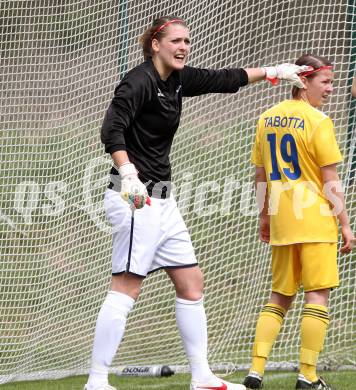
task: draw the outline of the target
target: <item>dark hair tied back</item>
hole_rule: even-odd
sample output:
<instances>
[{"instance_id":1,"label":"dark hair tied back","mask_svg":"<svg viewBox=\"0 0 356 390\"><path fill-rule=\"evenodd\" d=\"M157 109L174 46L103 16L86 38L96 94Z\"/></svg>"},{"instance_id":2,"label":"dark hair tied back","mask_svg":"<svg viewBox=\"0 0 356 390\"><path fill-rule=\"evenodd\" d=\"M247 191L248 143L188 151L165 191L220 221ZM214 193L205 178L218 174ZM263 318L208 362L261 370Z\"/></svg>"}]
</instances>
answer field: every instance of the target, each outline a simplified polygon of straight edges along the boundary
<instances>
[{"instance_id":1,"label":"dark hair tied back","mask_svg":"<svg viewBox=\"0 0 356 390\"><path fill-rule=\"evenodd\" d=\"M317 69L323 66L332 66L331 62L327 59L323 57L315 55L309 54L304 54L296 60L295 64L298 65L304 65L311 66L315 69ZM296 99L299 97L299 93L302 90L295 86L293 86L292 91L292 97ZM311 78L316 77L314 76L318 73L313 73L305 77Z\"/></svg>"}]
</instances>

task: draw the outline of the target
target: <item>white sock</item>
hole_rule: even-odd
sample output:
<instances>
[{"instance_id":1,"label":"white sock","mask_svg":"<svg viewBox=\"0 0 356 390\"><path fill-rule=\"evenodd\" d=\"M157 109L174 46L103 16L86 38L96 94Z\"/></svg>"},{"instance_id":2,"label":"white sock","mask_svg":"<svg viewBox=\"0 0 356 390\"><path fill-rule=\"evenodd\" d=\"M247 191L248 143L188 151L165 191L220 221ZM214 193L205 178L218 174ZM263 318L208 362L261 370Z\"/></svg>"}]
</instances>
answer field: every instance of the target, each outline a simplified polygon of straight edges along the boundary
<instances>
[{"instance_id":1,"label":"white sock","mask_svg":"<svg viewBox=\"0 0 356 390\"><path fill-rule=\"evenodd\" d=\"M197 301L192 301L176 298L176 318L177 324L190 365L192 377L192 380L201 383L207 383L214 377L209 366L207 356L207 323L206 316L203 304L203 297Z\"/></svg>"},{"instance_id":2,"label":"white sock","mask_svg":"<svg viewBox=\"0 0 356 390\"><path fill-rule=\"evenodd\" d=\"M95 332L91 367L87 385L88 389L103 385L108 384L108 371L124 333L127 317L134 304L134 299L125 294L114 291L109 291L98 315Z\"/></svg>"}]
</instances>

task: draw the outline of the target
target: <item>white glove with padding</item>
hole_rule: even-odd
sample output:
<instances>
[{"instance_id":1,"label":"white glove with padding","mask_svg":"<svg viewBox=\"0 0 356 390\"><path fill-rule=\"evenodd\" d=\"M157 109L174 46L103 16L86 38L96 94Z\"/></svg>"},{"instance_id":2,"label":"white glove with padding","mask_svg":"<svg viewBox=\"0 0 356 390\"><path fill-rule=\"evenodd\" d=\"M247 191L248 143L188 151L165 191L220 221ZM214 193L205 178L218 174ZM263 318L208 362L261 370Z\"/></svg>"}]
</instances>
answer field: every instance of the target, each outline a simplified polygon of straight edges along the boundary
<instances>
[{"instance_id":1,"label":"white glove with padding","mask_svg":"<svg viewBox=\"0 0 356 390\"><path fill-rule=\"evenodd\" d=\"M123 199L129 204L131 208L135 209L139 209L145 206L146 203L150 205L150 199L147 192L146 186L139 180L137 171L133 163L127 162L119 167L119 172L121 179L121 190L120 194Z\"/></svg>"},{"instance_id":2,"label":"white glove with padding","mask_svg":"<svg viewBox=\"0 0 356 390\"><path fill-rule=\"evenodd\" d=\"M312 67L305 65L301 66L289 63L284 64L278 65L271 67L264 67L266 74L266 79L272 83L273 85L277 85L279 80L287 80L290 84L299 88L303 88L305 87L298 74L314 69Z\"/></svg>"}]
</instances>

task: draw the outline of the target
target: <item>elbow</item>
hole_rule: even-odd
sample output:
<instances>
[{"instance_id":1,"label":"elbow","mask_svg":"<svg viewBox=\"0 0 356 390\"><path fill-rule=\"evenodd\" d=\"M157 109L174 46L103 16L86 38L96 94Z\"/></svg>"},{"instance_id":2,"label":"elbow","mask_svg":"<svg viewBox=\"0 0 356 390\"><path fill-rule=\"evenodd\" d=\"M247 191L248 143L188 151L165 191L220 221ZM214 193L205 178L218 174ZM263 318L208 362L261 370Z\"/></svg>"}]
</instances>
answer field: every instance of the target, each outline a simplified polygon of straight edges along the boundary
<instances>
[{"instance_id":1,"label":"elbow","mask_svg":"<svg viewBox=\"0 0 356 390\"><path fill-rule=\"evenodd\" d=\"M105 152L111 154L119 150L126 150L125 140L124 136L121 131L114 130L111 126L107 126L104 121L104 123L101 129L100 136L101 142L104 146L105 148Z\"/></svg>"}]
</instances>

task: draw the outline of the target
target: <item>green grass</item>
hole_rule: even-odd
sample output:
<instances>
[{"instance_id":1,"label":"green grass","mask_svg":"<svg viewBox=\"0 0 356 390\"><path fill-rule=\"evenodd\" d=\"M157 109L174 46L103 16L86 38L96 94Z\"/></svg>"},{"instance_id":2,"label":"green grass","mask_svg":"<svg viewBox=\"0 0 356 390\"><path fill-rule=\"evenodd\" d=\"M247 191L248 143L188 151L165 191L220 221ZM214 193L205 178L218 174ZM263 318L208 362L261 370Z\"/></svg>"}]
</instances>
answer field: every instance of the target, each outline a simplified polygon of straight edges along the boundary
<instances>
[{"instance_id":1,"label":"green grass","mask_svg":"<svg viewBox=\"0 0 356 390\"><path fill-rule=\"evenodd\" d=\"M109 377L111 384L119 389L132 390L138 390L142 389L146 390L155 389L180 390L187 390L189 387L190 376L185 374L180 374L167 378L118 378L114 376ZM83 376L79 376L55 381L44 381L22 382L0 385L0 390L82 390L87 378ZM265 382L264 390L275 390L294 389L296 378L296 373L284 372L268 372L265 376ZM334 390L351 390L355 388L354 386L356 378L356 371L346 371L344 372L325 372L321 375L332 385ZM241 383L244 377L244 373L238 373L226 377L227 380L238 383Z\"/></svg>"}]
</instances>

